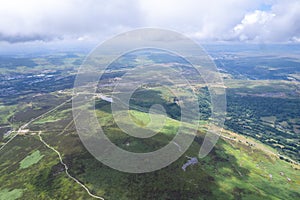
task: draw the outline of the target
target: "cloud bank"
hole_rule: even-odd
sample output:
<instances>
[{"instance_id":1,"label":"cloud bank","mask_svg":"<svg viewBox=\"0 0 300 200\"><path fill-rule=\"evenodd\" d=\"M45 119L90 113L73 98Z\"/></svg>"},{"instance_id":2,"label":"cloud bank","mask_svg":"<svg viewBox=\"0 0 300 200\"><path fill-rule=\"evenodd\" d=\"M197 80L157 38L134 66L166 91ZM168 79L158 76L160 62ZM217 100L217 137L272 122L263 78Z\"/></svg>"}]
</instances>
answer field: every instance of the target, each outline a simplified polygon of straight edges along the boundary
<instances>
[{"instance_id":1,"label":"cloud bank","mask_svg":"<svg viewBox=\"0 0 300 200\"><path fill-rule=\"evenodd\" d=\"M212 0L208 1L204 0L126 0L112 0L108 1L102 0L42 0L10 0L0 2L0 41L11 43L21 43L31 41L41 41L45 42L62 41L97 41L105 39L121 32L141 27L154 27L171 29L185 34L197 40L210 42L221 41L254 42L266 43L283 42L300 42L300 0L242 0Z\"/></svg>"}]
</instances>

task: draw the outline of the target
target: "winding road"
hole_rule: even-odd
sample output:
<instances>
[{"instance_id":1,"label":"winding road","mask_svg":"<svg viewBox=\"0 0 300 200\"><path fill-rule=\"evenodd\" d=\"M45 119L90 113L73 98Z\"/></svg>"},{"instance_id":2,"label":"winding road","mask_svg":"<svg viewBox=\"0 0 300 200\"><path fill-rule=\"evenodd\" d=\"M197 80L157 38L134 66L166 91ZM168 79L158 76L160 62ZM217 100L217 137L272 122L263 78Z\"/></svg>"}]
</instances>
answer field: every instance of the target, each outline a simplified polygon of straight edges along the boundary
<instances>
[{"instance_id":1,"label":"winding road","mask_svg":"<svg viewBox=\"0 0 300 200\"><path fill-rule=\"evenodd\" d=\"M64 163L61 155L60 152L59 152L47 143L44 141L41 135L41 131L40 130L38 135L41 142L48 148L52 150L58 155L60 162L64 167L65 168L65 172L69 178L70 178L73 180L83 188L84 188L90 197L98 199L104 200L104 198L96 195L92 194L88 188L77 179L69 174L68 169L69 169L67 165ZM0 147L0 151L16 137L22 130L26 128L33 122L56 110L67 103L71 101L75 97L72 97L59 105L40 115L32 119L28 122L21 126L15 134L5 143Z\"/></svg>"}]
</instances>

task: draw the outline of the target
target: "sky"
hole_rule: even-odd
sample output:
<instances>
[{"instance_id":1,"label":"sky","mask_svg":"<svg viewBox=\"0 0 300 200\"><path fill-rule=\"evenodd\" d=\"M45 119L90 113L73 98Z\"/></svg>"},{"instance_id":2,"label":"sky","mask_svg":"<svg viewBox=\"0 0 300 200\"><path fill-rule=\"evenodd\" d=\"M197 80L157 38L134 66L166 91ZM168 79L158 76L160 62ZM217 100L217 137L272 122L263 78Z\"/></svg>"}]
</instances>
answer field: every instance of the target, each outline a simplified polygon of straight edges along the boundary
<instances>
[{"instance_id":1,"label":"sky","mask_svg":"<svg viewBox=\"0 0 300 200\"><path fill-rule=\"evenodd\" d=\"M0 46L5 47L9 46L36 45L54 45L83 44L100 42L120 33L138 28L150 27L174 30L183 34L199 42L208 43L220 42L233 43L300 43L300 0L294 0L125 0L19 0L0 0Z\"/></svg>"}]
</instances>

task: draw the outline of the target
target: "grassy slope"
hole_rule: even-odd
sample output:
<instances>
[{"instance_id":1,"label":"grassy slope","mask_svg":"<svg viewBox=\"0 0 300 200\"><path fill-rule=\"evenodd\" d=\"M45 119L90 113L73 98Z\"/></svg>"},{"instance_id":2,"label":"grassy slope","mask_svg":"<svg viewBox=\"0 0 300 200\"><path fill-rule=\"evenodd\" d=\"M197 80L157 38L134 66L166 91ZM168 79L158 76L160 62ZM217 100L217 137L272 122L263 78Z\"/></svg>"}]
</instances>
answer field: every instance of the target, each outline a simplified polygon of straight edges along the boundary
<instances>
[{"instance_id":1,"label":"grassy slope","mask_svg":"<svg viewBox=\"0 0 300 200\"><path fill-rule=\"evenodd\" d=\"M219 140L213 151L197 165L187 168L186 172L182 171L181 167L186 161L185 155L190 156L197 156L202 140L203 135L199 135L185 154L171 165L161 170L145 174L129 174L116 171L102 164L93 158L83 147L77 135L69 134L75 129L73 125L64 134L57 136L70 121L65 119L57 121L44 121L44 124L36 123L31 129L43 128L45 140L55 147L64 155L64 159L70 168L70 173L78 178L90 188L96 195L102 195L107 199L239 199L300 199L300 172L292 168L290 164L280 160L267 153L239 142ZM1 191L9 191L16 188L23 190L23 199L89 199L85 191L67 177L61 169L56 154L42 145L36 136L19 136L0 153L0 173ZM153 140L148 141L134 140L125 135L115 127L106 104L103 104L98 113L101 117L100 122L105 125L108 136L124 149L124 141L130 140L132 145L138 151L149 150L145 147L155 145L159 146L170 140L170 129L166 128ZM25 169L19 169L20 161L38 149L44 157L37 163ZM145 116L136 111L136 116ZM70 113L65 113L66 118L70 118ZM287 182L287 177L292 178L291 182ZM285 172L282 177L279 172ZM56 115L64 110L59 110ZM272 180L268 177L272 174Z\"/></svg>"}]
</instances>

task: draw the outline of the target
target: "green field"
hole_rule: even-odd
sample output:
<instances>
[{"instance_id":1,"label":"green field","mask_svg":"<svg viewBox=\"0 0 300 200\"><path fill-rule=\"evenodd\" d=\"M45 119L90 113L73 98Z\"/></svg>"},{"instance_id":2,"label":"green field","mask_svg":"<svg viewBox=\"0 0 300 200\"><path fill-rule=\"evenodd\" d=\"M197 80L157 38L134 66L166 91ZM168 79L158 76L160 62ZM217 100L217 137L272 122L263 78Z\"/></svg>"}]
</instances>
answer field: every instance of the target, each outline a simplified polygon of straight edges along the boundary
<instances>
[{"instance_id":1,"label":"green field","mask_svg":"<svg viewBox=\"0 0 300 200\"><path fill-rule=\"evenodd\" d=\"M7 200L15 200L20 198L21 196L22 198L23 190L21 189L14 189L10 191L6 189L2 189L4 190L0 190L0 199Z\"/></svg>"},{"instance_id":2,"label":"green field","mask_svg":"<svg viewBox=\"0 0 300 200\"><path fill-rule=\"evenodd\" d=\"M41 155L39 150L38 150L34 152L23 159L20 163L20 168L23 169L27 168L39 162L43 157L43 155Z\"/></svg>"}]
</instances>

